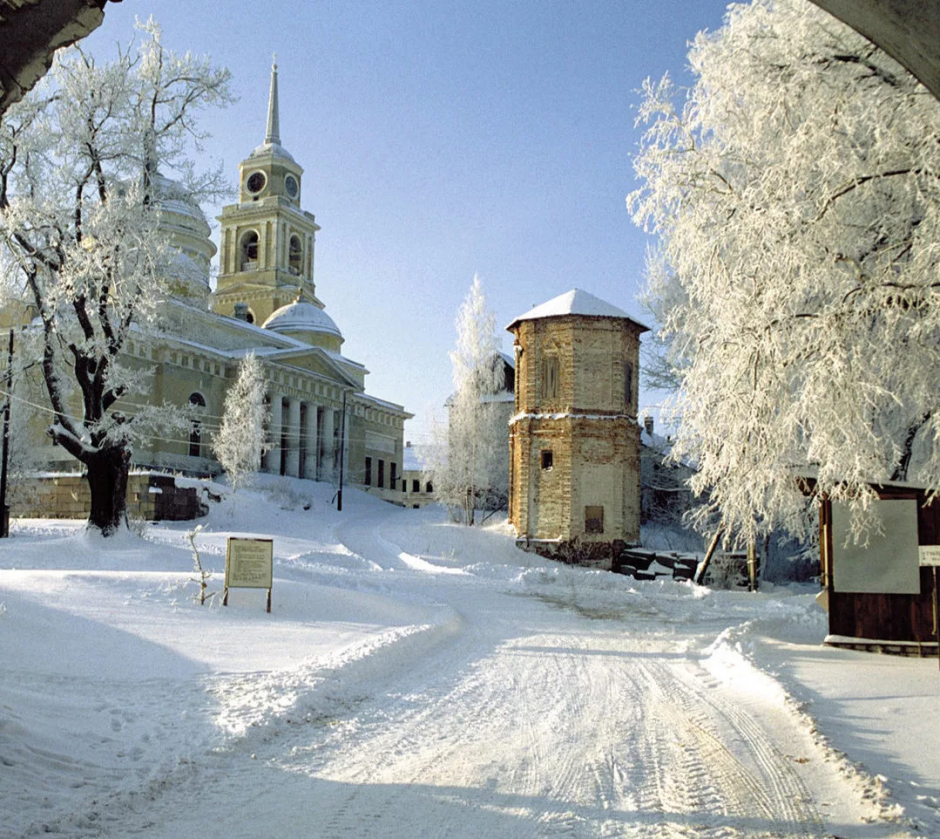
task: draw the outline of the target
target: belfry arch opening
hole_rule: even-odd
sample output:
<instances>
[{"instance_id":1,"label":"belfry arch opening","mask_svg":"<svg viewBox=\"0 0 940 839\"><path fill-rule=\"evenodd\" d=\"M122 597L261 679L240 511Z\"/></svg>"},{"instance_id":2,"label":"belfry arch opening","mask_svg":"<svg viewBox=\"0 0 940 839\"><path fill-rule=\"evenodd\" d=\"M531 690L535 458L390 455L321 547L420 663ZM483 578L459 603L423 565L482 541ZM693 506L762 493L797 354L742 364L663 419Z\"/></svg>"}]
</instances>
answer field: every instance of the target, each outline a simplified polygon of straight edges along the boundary
<instances>
[{"instance_id":1,"label":"belfry arch opening","mask_svg":"<svg viewBox=\"0 0 940 839\"><path fill-rule=\"evenodd\" d=\"M240 247L240 270L245 271L256 270L258 266L259 248L259 237L257 232L252 230L245 233L242 237Z\"/></svg>"},{"instance_id":2,"label":"belfry arch opening","mask_svg":"<svg viewBox=\"0 0 940 839\"><path fill-rule=\"evenodd\" d=\"M289 248L289 270L292 275L297 276L301 276L303 272L303 245L299 235L295 234L290 237Z\"/></svg>"}]
</instances>

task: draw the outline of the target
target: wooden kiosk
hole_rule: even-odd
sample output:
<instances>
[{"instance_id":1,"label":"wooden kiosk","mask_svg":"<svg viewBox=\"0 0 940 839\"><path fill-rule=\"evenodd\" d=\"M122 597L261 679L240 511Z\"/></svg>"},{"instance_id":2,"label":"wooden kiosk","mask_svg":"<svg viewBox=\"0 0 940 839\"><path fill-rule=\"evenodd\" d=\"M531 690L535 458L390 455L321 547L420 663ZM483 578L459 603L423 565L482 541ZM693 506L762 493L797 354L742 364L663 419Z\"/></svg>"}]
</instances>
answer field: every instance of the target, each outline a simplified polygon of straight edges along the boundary
<instances>
[{"instance_id":1,"label":"wooden kiosk","mask_svg":"<svg viewBox=\"0 0 940 839\"><path fill-rule=\"evenodd\" d=\"M937 575L940 556L940 547L940 499L929 504L929 491L912 485L887 483L872 486L878 495L876 506L884 528L884 534L872 534L868 546L855 545L847 538L851 515L845 506L825 500L820 503L820 547L823 592L819 598L829 613L829 634L824 643L835 646L911 655L938 655Z\"/></svg>"}]
</instances>

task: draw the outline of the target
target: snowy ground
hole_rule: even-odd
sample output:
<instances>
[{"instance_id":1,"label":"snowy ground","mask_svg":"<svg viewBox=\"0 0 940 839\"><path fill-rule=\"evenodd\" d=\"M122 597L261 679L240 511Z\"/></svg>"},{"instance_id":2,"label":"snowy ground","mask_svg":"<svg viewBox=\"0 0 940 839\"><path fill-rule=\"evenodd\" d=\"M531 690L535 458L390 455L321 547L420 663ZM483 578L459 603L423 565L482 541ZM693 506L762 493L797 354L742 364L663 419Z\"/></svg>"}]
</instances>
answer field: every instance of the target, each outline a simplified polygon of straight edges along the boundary
<instances>
[{"instance_id":1,"label":"snowy ground","mask_svg":"<svg viewBox=\"0 0 940 839\"><path fill-rule=\"evenodd\" d=\"M186 524L152 527L144 536L101 541L72 523L15 521L12 537L0 549L0 837L182 837L896 837L940 835L940 677L936 663L824 649L825 619L806 589L775 589L756 595L710 591L672 582L640 583L610 574L565 567L516 551L503 524L470 530L449 524L438 509L403 510L347 490L342 514L331 507L328 487L282 481L215 505L197 541L215 592L221 587L226 536L254 534L275 538L273 612L265 614L263 591L236 590L228 606L195 604Z\"/></svg>"}]
</instances>

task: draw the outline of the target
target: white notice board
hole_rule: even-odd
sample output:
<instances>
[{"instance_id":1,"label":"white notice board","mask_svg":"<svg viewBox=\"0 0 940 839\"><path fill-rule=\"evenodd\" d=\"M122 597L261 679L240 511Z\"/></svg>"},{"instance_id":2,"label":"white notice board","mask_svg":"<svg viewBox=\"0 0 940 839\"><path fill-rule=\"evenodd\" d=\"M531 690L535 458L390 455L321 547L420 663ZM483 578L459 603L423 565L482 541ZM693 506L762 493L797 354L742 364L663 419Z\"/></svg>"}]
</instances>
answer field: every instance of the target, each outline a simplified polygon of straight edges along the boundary
<instances>
[{"instance_id":1,"label":"white notice board","mask_svg":"<svg viewBox=\"0 0 940 839\"><path fill-rule=\"evenodd\" d=\"M920 557L918 548L917 501L912 499L874 501L873 506L882 523L883 533L871 533L868 545L854 545L850 532L851 515L846 505L834 501L832 508L833 588L837 592L895 594L920 594Z\"/></svg>"}]
</instances>

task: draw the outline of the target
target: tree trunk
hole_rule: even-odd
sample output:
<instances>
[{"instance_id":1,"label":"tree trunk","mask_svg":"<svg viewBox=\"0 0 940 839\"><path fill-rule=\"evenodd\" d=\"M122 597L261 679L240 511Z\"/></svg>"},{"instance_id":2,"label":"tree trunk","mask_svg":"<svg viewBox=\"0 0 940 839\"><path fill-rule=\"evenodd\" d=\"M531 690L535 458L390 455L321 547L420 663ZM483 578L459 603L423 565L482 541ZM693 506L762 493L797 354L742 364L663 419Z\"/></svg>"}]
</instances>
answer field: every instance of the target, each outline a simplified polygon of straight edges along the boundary
<instances>
[{"instance_id":1,"label":"tree trunk","mask_svg":"<svg viewBox=\"0 0 940 839\"><path fill-rule=\"evenodd\" d=\"M100 530L103 536L109 536L127 525L126 511L128 478L130 462L130 451L123 447L116 447L99 451L89 456L85 462L91 498L91 508L87 524Z\"/></svg>"}]
</instances>

